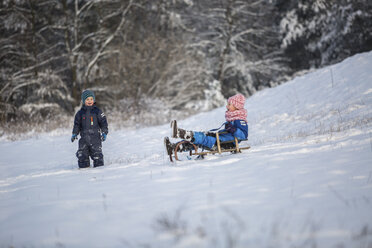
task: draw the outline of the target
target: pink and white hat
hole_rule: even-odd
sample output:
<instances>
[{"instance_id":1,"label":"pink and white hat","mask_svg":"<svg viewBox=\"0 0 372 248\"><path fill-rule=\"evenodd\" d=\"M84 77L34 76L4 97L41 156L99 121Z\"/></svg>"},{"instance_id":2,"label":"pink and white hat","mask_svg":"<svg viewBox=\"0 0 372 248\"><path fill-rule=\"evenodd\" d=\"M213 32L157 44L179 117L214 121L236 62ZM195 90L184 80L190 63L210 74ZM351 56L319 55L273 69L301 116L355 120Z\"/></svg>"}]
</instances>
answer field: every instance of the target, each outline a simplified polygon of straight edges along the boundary
<instances>
[{"instance_id":1,"label":"pink and white hat","mask_svg":"<svg viewBox=\"0 0 372 248\"><path fill-rule=\"evenodd\" d=\"M228 98L228 103L236 107L238 110L243 109L244 109L245 99L245 98L242 94L238 93L240 94L237 94Z\"/></svg>"}]
</instances>

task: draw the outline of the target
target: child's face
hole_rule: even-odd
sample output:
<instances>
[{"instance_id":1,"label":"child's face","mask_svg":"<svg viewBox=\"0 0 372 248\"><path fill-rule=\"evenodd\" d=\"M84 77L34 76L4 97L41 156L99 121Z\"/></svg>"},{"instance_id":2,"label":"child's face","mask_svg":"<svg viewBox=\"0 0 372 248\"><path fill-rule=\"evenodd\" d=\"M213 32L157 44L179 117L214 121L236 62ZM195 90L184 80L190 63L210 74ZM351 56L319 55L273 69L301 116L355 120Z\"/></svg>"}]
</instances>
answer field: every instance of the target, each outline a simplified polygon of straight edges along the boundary
<instances>
[{"instance_id":1,"label":"child's face","mask_svg":"<svg viewBox=\"0 0 372 248\"><path fill-rule=\"evenodd\" d=\"M87 99L86 97L85 104L87 106L92 106L94 103L93 97L88 97Z\"/></svg>"},{"instance_id":2,"label":"child's face","mask_svg":"<svg viewBox=\"0 0 372 248\"><path fill-rule=\"evenodd\" d=\"M238 109L233 105L228 103L227 103L227 106L226 107L228 111L234 111Z\"/></svg>"}]
</instances>

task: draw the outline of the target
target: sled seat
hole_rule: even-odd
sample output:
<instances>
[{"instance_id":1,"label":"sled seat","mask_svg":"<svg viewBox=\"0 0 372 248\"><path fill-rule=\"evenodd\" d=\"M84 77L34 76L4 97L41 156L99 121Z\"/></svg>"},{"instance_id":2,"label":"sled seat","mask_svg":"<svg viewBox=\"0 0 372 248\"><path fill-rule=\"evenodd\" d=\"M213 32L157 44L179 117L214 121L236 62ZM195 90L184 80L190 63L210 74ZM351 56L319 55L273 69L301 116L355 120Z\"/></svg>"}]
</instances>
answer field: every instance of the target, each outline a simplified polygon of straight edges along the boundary
<instances>
[{"instance_id":1,"label":"sled seat","mask_svg":"<svg viewBox=\"0 0 372 248\"><path fill-rule=\"evenodd\" d=\"M241 150L248 149L251 147L249 146L243 147L239 147L239 143L243 141L247 141L249 139L237 139L236 136L234 140L221 142L218 135L223 134L228 132L217 132L215 133L216 137L216 149L213 149L207 152L197 152L195 149L195 153L191 155L199 155L214 154L218 153L220 154L223 152L228 152L241 153Z\"/></svg>"}]
</instances>

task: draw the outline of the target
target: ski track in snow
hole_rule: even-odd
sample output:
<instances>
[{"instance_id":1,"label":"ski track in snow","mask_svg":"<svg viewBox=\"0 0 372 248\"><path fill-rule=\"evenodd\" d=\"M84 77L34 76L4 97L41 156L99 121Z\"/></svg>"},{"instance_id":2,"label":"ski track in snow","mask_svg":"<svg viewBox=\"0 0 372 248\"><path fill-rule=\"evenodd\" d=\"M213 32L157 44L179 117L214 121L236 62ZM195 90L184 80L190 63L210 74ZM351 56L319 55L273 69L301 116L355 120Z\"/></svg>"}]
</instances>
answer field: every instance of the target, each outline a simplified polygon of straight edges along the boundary
<instances>
[{"instance_id":1,"label":"ski track in snow","mask_svg":"<svg viewBox=\"0 0 372 248\"><path fill-rule=\"evenodd\" d=\"M209 155L203 160L182 161L170 163L163 147L163 137L170 134L169 124L136 130L122 130L109 133L107 141L102 144L106 167L77 170L76 154L77 142L70 144L68 135L39 134L37 138L11 142L3 139L0 145L0 247L279 247L372 247L372 52L355 55L339 64L314 71L277 87L259 92L247 100L250 149L240 154ZM224 107L200 114L178 122L180 127L193 130L206 130L217 127L224 122Z\"/></svg>"}]
</instances>

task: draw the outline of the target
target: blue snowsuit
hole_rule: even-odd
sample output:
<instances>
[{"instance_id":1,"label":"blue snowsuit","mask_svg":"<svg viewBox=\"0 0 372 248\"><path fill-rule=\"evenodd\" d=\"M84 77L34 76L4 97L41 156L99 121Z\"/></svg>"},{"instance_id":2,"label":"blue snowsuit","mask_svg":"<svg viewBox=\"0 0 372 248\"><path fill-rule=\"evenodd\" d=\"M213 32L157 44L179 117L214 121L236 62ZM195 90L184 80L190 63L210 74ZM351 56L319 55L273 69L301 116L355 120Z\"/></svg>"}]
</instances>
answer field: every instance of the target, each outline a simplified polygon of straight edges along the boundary
<instances>
[{"instance_id":1,"label":"blue snowsuit","mask_svg":"<svg viewBox=\"0 0 372 248\"><path fill-rule=\"evenodd\" d=\"M91 157L94 163L94 167L103 166L104 164L102 149L101 133L108 134L108 125L106 117L102 111L95 105L91 106L87 106L83 105L81 109L76 113L74 121L74 125L72 133L77 135L80 133L79 147L76 155L78 159L78 164L80 168L85 168L90 166L90 162L89 157Z\"/></svg>"},{"instance_id":2,"label":"blue snowsuit","mask_svg":"<svg viewBox=\"0 0 372 248\"><path fill-rule=\"evenodd\" d=\"M225 129L219 131L219 133L223 132L227 132L228 133L219 134L219 137L221 142L234 140L235 137L239 140L247 139L248 135L248 125L246 121L242 120L234 120L236 121L226 122L225 125ZM211 148L215 145L216 141L216 137L207 135L203 132L194 132L193 137L194 138L193 143L199 145Z\"/></svg>"}]
</instances>

